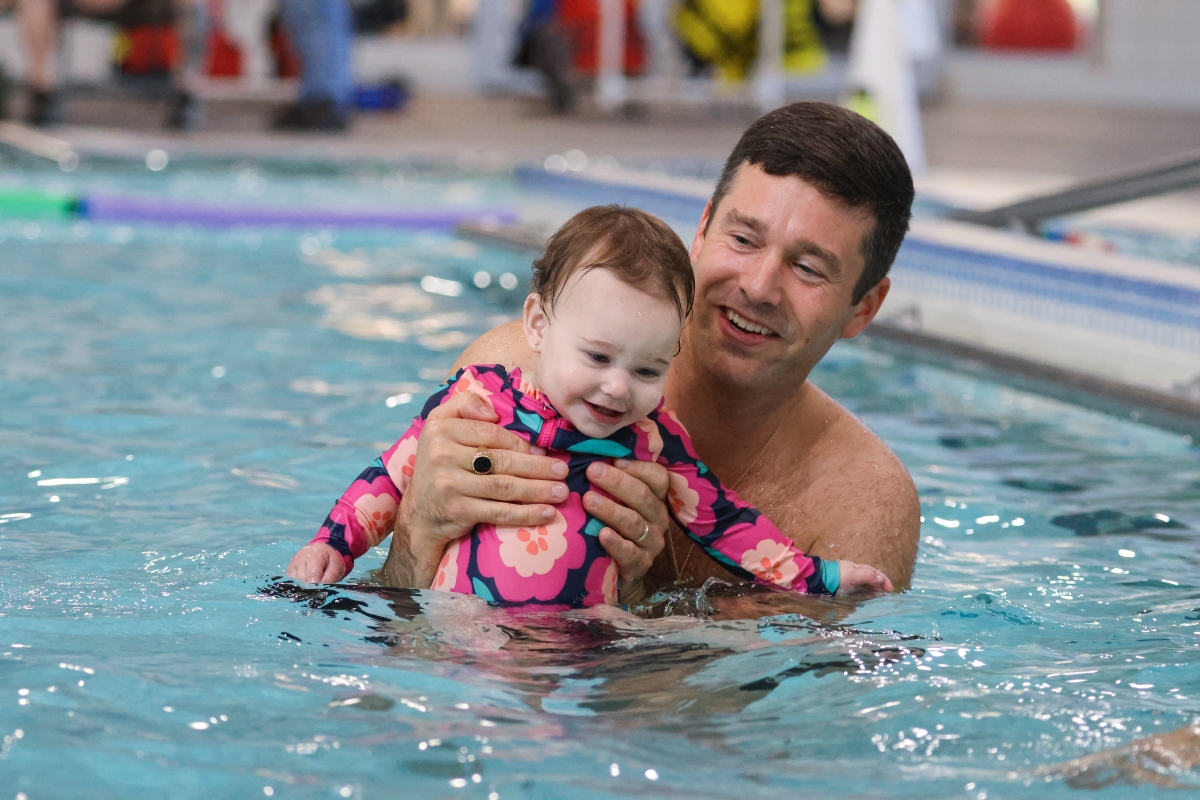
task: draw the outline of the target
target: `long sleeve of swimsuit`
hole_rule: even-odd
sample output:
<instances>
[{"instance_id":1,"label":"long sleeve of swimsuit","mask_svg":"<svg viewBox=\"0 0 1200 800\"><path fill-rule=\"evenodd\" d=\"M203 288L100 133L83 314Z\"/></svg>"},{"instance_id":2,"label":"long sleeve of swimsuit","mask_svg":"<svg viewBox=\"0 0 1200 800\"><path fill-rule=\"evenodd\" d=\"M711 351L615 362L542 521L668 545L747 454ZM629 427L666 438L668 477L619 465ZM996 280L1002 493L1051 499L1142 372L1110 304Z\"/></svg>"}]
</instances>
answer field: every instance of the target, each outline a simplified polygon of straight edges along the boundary
<instances>
[{"instance_id":1,"label":"long sleeve of swimsuit","mask_svg":"<svg viewBox=\"0 0 1200 800\"><path fill-rule=\"evenodd\" d=\"M810 594L835 594L840 582L838 563L806 555L760 511L744 502L718 479L696 455L689 435L672 412L661 406L646 419L654 425L638 424L648 436L651 453L669 472L668 502L670 515L683 532L703 548L707 554L734 574L758 583Z\"/></svg>"},{"instance_id":2,"label":"long sleeve of swimsuit","mask_svg":"<svg viewBox=\"0 0 1200 800\"><path fill-rule=\"evenodd\" d=\"M397 442L360 474L338 500L311 543L325 543L341 554L347 576L353 568L355 560L387 538L392 532L399 503L412 478L419 437L430 412L462 391L472 391L486 398L499 410L509 409L510 416L513 402L503 391L504 371L494 367L465 367L427 400L421 412Z\"/></svg>"},{"instance_id":3,"label":"long sleeve of swimsuit","mask_svg":"<svg viewBox=\"0 0 1200 800\"><path fill-rule=\"evenodd\" d=\"M346 576L353 570L354 562L371 548L379 544L391 534L400 500L410 481L416 452L416 444L425 421L423 417L418 417L399 440L387 451L362 472L339 498L311 543L325 543L337 551L343 560Z\"/></svg>"}]
</instances>

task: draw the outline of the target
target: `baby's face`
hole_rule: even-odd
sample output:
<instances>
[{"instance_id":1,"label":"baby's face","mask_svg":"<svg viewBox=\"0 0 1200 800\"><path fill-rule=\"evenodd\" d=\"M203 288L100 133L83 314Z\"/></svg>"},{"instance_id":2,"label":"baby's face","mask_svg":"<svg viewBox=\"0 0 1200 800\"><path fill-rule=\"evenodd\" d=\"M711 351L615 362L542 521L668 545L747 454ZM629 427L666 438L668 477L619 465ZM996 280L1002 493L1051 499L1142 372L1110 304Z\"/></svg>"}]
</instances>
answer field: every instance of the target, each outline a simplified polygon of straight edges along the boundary
<instances>
[{"instance_id":1,"label":"baby's face","mask_svg":"<svg viewBox=\"0 0 1200 800\"><path fill-rule=\"evenodd\" d=\"M646 293L621 281L608 269L596 268L573 274L554 305L553 311L548 315L536 294L527 297L524 316L525 330L530 347L538 354L535 382L553 406L579 430L590 437L603 438L645 416L656 407L663 394L668 367L676 351L682 325L674 304Z\"/></svg>"}]
</instances>

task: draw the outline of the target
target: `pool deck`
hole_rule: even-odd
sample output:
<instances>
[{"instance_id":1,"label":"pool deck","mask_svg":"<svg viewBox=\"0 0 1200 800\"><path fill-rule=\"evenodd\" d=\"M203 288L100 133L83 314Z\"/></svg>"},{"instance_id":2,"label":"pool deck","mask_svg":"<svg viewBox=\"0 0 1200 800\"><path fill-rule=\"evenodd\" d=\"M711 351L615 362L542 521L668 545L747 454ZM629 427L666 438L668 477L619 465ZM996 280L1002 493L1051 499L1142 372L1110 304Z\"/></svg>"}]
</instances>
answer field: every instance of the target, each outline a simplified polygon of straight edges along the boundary
<instances>
[{"instance_id":1,"label":"pool deck","mask_svg":"<svg viewBox=\"0 0 1200 800\"><path fill-rule=\"evenodd\" d=\"M497 163L543 158L568 149L579 149L593 156L610 155L624 160L691 159L721 161L757 112L750 108L726 107L714 110L682 106L650 110L634 119L608 117L586 109L571 117L551 116L533 99L510 97L418 96L402 115L360 115L345 135L296 135L267 131L271 106L265 102L229 100L210 103L204 124L195 132L172 134L158 127L163 111L156 103L112 96L104 98L76 97L66 106L68 125L54 132L84 149L144 154L151 147L217 154L280 154L336 159L425 157L454 158L468 152ZM921 180L923 187L973 205L986 205L1200 148L1200 115L1184 112L1152 112L1061 106L964 103L950 101L923 112L930 170Z\"/></svg>"}]
</instances>

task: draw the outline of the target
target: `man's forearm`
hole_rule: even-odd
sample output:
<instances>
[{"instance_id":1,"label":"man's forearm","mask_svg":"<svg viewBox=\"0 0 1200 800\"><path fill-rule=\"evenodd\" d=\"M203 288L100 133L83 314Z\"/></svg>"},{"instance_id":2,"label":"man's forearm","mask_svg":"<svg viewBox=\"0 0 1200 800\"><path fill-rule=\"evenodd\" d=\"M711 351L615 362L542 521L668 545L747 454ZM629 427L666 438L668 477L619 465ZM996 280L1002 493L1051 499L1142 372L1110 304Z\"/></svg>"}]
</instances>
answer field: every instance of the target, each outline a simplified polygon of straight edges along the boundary
<instances>
[{"instance_id":1,"label":"man's forearm","mask_svg":"<svg viewBox=\"0 0 1200 800\"><path fill-rule=\"evenodd\" d=\"M413 552L407 527L398 523L393 533L391 545L388 556L380 572L380 577L385 585L395 588L412 588L425 589L431 586L441 556L438 554L434 557Z\"/></svg>"}]
</instances>

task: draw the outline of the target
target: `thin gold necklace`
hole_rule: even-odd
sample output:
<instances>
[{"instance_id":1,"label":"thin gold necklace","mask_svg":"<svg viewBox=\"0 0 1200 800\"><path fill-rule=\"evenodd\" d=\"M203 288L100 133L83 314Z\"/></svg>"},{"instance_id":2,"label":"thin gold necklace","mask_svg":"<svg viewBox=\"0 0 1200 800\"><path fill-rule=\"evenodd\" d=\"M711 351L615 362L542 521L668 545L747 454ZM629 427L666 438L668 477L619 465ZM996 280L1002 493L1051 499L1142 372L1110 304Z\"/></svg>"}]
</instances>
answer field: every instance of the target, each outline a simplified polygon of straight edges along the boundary
<instances>
[{"instance_id":1,"label":"thin gold necklace","mask_svg":"<svg viewBox=\"0 0 1200 800\"><path fill-rule=\"evenodd\" d=\"M789 415L790 409L784 414L766 441L737 480L729 484L729 488L735 491L757 463L776 436ZM688 564L696 546L695 541L689 538L689 546L682 564L677 562L674 548L672 542L672 536L667 535L666 542L675 571L675 578L676 584L682 580L682 573Z\"/></svg>"}]
</instances>

